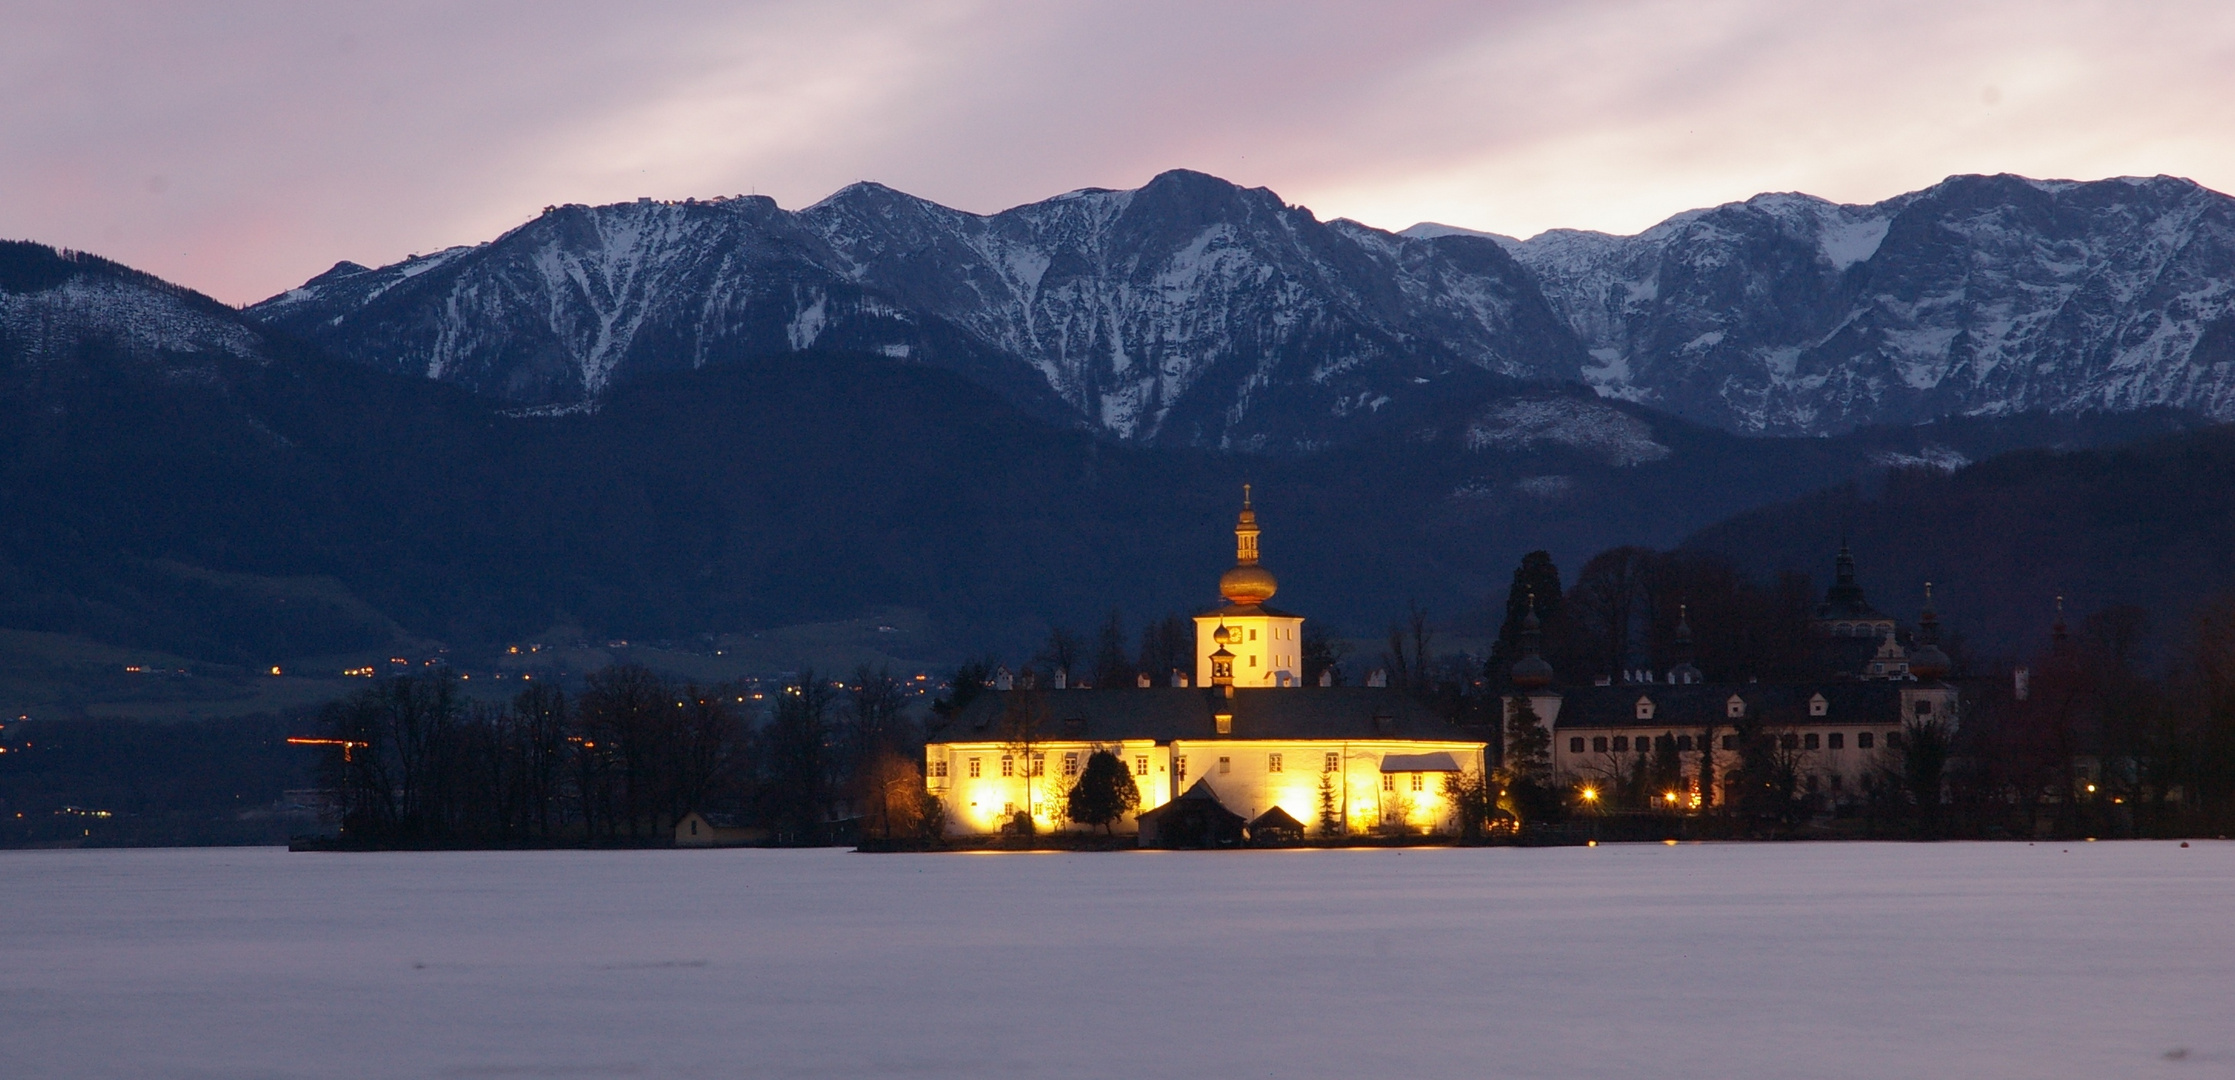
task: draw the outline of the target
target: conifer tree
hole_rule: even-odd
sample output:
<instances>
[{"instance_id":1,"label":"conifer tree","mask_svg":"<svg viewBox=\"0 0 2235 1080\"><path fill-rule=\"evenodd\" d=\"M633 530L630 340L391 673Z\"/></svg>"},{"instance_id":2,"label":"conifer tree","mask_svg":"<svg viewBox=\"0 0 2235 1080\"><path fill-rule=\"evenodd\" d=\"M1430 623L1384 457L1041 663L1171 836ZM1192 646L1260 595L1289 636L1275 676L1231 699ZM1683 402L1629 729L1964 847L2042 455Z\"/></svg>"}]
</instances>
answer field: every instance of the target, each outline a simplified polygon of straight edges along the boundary
<instances>
[{"instance_id":1,"label":"conifer tree","mask_svg":"<svg viewBox=\"0 0 2235 1080\"><path fill-rule=\"evenodd\" d=\"M1346 831L1332 773L1323 773L1318 787L1317 802L1319 835L1325 839L1345 835Z\"/></svg>"}]
</instances>

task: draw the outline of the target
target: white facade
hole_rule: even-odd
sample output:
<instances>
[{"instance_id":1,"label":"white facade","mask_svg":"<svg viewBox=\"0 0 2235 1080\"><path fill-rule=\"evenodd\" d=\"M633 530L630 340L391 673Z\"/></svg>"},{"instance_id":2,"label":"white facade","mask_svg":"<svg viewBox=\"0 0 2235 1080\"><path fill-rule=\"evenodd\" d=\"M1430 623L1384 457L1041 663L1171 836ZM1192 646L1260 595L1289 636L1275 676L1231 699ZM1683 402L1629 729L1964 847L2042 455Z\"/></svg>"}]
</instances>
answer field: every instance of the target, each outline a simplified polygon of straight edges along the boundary
<instances>
[{"instance_id":1,"label":"white facade","mask_svg":"<svg viewBox=\"0 0 2235 1080\"><path fill-rule=\"evenodd\" d=\"M1234 686L1258 688L1300 685L1302 617L1271 614L1226 614L1216 611L1194 617L1196 632L1196 686L1212 686L1212 654L1221 647L1215 640L1215 631L1223 625L1233 642L1225 646L1234 656Z\"/></svg>"},{"instance_id":2,"label":"white facade","mask_svg":"<svg viewBox=\"0 0 2235 1080\"><path fill-rule=\"evenodd\" d=\"M1319 740L1202 739L1198 740L1094 742L1054 740L1033 743L1030 754L1040 767L1036 775L1018 747L998 742L936 742L927 747L927 787L943 802L950 836L984 835L997 832L1015 811L1029 808L1039 830L1086 829L1064 820L1060 812L1064 794L1076 783L1089 755L1100 748L1115 752L1134 777L1144 811L1160 806L1199 780L1207 780L1226 808L1250 820L1276 806L1307 826L1307 835L1321 836L1321 787L1324 779L1348 835L1378 831L1447 832L1456 828L1443 786L1449 774L1484 770L1484 742L1403 739ZM1413 765L1439 754L1448 756L1449 765L1384 771L1385 764ZM1119 832L1136 831L1130 815L1114 827ZM1311 693L1309 688L1270 692Z\"/></svg>"}]
</instances>

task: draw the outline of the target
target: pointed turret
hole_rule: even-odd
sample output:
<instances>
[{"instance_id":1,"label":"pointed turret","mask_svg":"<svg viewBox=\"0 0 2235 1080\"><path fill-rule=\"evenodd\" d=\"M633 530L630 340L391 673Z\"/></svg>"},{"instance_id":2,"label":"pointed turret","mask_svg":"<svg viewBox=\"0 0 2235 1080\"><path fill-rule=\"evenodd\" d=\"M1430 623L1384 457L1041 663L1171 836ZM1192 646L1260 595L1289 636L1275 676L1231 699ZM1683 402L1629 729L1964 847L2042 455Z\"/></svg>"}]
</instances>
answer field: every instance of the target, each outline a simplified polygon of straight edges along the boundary
<instances>
[{"instance_id":1,"label":"pointed turret","mask_svg":"<svg viewBox=\"0 0 2235 1080\"><path fill-rule=\"evenodd\" d=\"M1909 670L1918 680L1933 681L1945 678L1952 670L1952 662L1938 644L1939 623L1932 599L1932 584L1928 581L1925 585L1925 603L1919 619L1918 647L1909 659Z\"/></svg>"},{"instance_id":2,"label":"pointed turret","mask_svg":"<svg viewBox=\"0 0 2235 1080\"><path fill-rule=\"evenodd\" d=\"M1512 666L1509 677L1514 686L1524 689L1540 689L1551 684L1555 674L1550 664L1541 657L1541 623L1536 611L1533 591L1529 594L1527 610L1521 623L1518 639L1521 655Z\"/></svg>"},{"instance_id":3,"label":"pointed turret","mask_svg":"<svg viewBox=\"0 0 2235 1080\"><path fill-rule=\"evenodd\" d=\"M1680 616L1674 639L1674 662L1669 672L1669 682L1673 684L1686 685L1696 684L1702 681L1701 671L1693 664L1694 656L1693 633L1688 620L1688 605L1680 605Z\"/></svg>"}]
</instances>

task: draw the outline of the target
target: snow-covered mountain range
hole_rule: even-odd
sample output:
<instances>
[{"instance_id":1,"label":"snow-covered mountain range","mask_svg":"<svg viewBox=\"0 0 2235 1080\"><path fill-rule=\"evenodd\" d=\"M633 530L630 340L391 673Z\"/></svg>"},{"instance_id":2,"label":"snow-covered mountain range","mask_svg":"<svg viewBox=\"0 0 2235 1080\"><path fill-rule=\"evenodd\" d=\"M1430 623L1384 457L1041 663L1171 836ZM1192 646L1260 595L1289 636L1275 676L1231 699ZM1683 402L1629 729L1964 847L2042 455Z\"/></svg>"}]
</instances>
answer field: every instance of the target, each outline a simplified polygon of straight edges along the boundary
<instances>
[{"instance_id":1,"label":"snow-covered mountain range","mask_svg":"<svg viewBox=\"0 0 2235 1080\"><path fill-rule=\"evenodd\" d=\"M1140 443L1279 449L1325 446L1388 405L1517 381L1584 381L1599 392L1736 432L1814 434L1957 415L2124 410L2164 404L2235 419L2235 200L2173 177L2077 183L1970 175L1866 207L1783 193L1679 215L1632 238L1558 229L1524 241L1429 224L1394 234L1343 220L1324 222L1270 192L1178 170L1131 191L1082 190L988 216L960 212L874 184L857 184L797 213L760 198L557 207L497 239L372 269L348 263L250 309L251 315L365 363L461 384L526 409L577 407L633 375L819 347L876 352L952 368L1037 410Z\"/></svg>"},{"instance_id":2,"label":"snow-covered mountain range","mask_svg":"<svg viewBox=\"0 0 2235 1080\"><path fill-rule=\"evenodd\" d=\"M2180 178L2126 178L2087 183L1960 175L1928 189L1867 206L1840 205L1803 195L1777 194L1679 215L1633 237L1556 229L1525 241L1498 238L1527 268L1593 357L1583 376L1601 394L1654 405L1731 431L1820 434L1869 423L1910 423L1942 416L2182 407L2222 419L2235 418L2235 200ZM1431 224L1407 231L1416 236L1458 232Z\"/></svg>"},{"instance_id":3,"label":"snow-covered mountain range","mask_svg":"<svg viewBox=\"0 0 2235 1080\"><path fill-rule=\"evenodd\" d=\"M1552 313L1527 272L1495 242L1475 237L1410 239L1344 222L1325 223L1263 189L1243 189L1200 173L1169 172L1134 191L1083 190L986 217L957 211L874 184L856 184L796 214L762 198L558 207L490 243L444 251L375 270L344 263L299 288L255 306L251 313L360 361L457 382L529 408L583 403L631 375L811 347L870 351L951 367L1006 393L1131 441L1251 448L1313 446L1355 418L1457 373L1573 380L1586 359L1575 337Z\"/></svg>"}]
</instances>

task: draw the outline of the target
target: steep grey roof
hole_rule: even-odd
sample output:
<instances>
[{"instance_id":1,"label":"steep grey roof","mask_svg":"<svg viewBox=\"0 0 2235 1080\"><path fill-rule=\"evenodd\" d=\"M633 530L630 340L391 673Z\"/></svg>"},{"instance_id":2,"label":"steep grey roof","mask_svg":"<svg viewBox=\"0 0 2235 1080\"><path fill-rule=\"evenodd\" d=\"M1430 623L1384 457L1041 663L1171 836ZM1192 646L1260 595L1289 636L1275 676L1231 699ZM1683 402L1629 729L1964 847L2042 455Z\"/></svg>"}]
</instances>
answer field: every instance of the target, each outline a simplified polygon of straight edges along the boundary
<instances>
[{"instance_id":1,"label":"steep grey roof","mask_svg":"<svg viewBox=\"0 0 2235 1080\"><path fill-rule=\"evenodd\" d=\"M1445 721L1395 689L1359 687L1240 688L1230 700L1214 688L1150 688L981 692L931 743L1000 741L1003 715L1009 707L1045 709L1038 738L1113 742L1123 739L1151 739L1162 743L1177 739L1476 739L1480 737ZM1217 733L1215 715L1223 712L1233 715L1230 735Z\"/></svg>"},{"instance_id":2,"label":"steep grey roof","mask_svg":"<svg viewBox=\"0 0 2235 1080\"><path fill-rule=\"evenodd\" d=\"M1748 713L1773 726L1798 725L1836 726L1901 724L1901 683L1838 681L1812 684L1633 684L1565 689L1555 727L1559 730L1651 726L1676 730L1701 728L1709 723L1728 728L1727 702L1734 693L1745 703ZM1635 719L1635 704L1642 695L1654 703L1654 717L1648 721ZM1820 717L1809 716L1809 700L1819 693L1827 700L1827 715Z\"/></svg>"}]
</instances>

